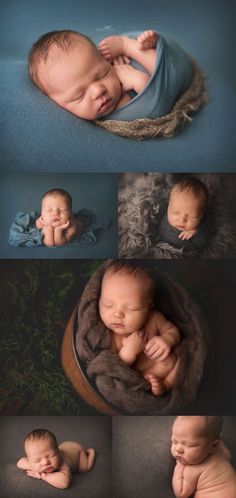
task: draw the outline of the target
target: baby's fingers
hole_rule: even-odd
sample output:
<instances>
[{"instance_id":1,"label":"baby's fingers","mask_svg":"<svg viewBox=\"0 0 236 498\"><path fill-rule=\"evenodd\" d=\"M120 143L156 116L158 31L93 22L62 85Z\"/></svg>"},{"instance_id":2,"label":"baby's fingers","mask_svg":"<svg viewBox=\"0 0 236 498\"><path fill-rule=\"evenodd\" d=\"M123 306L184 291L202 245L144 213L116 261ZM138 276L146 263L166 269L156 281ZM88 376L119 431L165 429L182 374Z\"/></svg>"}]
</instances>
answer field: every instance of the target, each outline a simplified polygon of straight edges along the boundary
<instances>
[{"instance_id":1,"label":"baby's fingers","mask_svg":"<svg viewBox=\"0 0 236 498\"><path fill-rule=\"evenodd\" d=\"M126 56L121 55L117 56L117 57L113 59L112 64L112 65L116 66L119 65L130 64L130 59Z\"/></svg>"}]
</instances>

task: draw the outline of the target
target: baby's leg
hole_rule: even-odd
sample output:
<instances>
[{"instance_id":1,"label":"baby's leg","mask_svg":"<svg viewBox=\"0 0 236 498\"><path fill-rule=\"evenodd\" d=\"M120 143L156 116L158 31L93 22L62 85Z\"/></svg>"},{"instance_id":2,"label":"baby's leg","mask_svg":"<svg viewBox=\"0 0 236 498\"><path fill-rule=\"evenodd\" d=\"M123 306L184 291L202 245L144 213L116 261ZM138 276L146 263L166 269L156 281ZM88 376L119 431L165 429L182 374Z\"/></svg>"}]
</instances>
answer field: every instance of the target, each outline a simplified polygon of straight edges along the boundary
<instances>
[{"instance_id":1,"label":"baby's leg","mask_svg":"<svg viewBox=\"0 0 236 498\"><path fill-rule=\"evenodd\" d=\"M174 365L174 366L169 373L163 380L166 390L169 391L172 387L174 384L176 380L177 373L179 366L179 359L177 355L177 359ZM176 348L177 353L178 355L178 348Z\"/></svg>"},{"instance_id":2,"label":"baby's leg","mask_svg":"<svg viewBox=\"0 0 236 498\"><path fill-rule=\"evenodd\" d=\"M152 374L148 373L150 374L145 374L144 377L149 383L151 388L152 393L154 396L163 395L166 390L165 386L162 380L159 379L155 376L157 375Z\"/></svg>"},{"instance_id":3,"label":"baby's leg","mask_svg":"<svg viewBox=\"0 0 236 498\"><path fill-rule=\"evenodd\" d=\"M90 448L88 449L84 449L80 451L79 457L78 470L81 472L85 472L89 470L90 470L94 463L95 457L95 453L94 449Z\"/></svg>"},{"instance_id":4,"label":"baby's leg","mask_svg":"<svg viewBox=\"0 0 236 498\"><path fill-rule=\"evenodd\" d=\"M116 59L119 55L123 55L133 59L141 65L147 70L149 74L152 74L154 67L156 56L156 48L155 48L158 35L155 32L149 31L143 33L139 36L137 40L126 36L114 36L108 37L101 41L98 48L99 48L100 52L107 60L112 61L115 57ZM147 47L146 49L145 44Z\"/></svg>"}]
</instances>

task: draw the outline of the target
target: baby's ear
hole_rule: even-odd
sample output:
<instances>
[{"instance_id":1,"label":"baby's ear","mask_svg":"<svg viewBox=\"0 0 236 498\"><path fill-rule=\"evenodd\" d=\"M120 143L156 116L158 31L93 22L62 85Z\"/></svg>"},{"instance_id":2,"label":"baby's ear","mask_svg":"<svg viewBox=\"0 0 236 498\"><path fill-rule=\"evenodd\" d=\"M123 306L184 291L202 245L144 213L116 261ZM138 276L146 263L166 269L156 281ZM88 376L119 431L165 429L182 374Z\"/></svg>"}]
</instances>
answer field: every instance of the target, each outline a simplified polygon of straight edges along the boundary
<instances>
[{"instance_id":1,"label":"baby's ear","mask_svg":"<svg viewBox=\"0 0 236 498\"><path fill-rule=\"evenodd\" d=\"M219 444L220 442L220 438L216 438L218 439L215 439L212 443L211 453L215 451L215 450Z\"/></svg>"}]
</instances>

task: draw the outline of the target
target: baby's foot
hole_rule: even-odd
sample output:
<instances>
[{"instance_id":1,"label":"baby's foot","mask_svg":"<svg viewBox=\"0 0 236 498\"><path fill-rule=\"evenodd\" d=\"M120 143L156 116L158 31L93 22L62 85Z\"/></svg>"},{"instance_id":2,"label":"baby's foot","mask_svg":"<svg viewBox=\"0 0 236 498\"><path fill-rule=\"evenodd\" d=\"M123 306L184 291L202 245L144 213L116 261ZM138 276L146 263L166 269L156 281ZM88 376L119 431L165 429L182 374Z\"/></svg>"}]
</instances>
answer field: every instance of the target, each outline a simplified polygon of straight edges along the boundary
<instances>
[{"instance_id":1,"label":"baby's foot","mask_svg":"<svg viewBox=\"0 0 236 498\"><path fill-rule=\"evenodd\" d=\"M163 383L153 374L148 374L144 375L144 377L149 383L151 388L152 394L155 396L161 395L164 393L165 389Z\"/></svg>"},{"instance_id":2,"label":"baby's foot","mask_svg":"<svg viewBox=\"0 0 236 498\"><path fill-rule=\"evenodd\" d=\"M98 46L98 49L103 57L110 62L115 58L121 55L124 56L126 55L126 47L129 40L130 39L126 36L115 35L106 38L101 41Z\"/></svg>"},{"instance_id":3,"label":"baby's foot","mask_svg":"<svg viewBox=\"0 0 236 498\"><path fill-rule=\"evenodd\" d=\"M158 35L157 32L156 32L152 30L147 30L140 34L137 39L138 44L138 48L141 50L145 50L156 47Z\"/></svg>"},{"instance_id":4,"label":"baby's foot","mask_svg":"<svg viewBox=\"0 0 236 498\"><path fill-rule=\"evenodd\" d=\"M95 450L92 448L90 448L86 450L88 458L88 470L90 470L94 463L95 457Z\"/></svg>"}]
</instances>

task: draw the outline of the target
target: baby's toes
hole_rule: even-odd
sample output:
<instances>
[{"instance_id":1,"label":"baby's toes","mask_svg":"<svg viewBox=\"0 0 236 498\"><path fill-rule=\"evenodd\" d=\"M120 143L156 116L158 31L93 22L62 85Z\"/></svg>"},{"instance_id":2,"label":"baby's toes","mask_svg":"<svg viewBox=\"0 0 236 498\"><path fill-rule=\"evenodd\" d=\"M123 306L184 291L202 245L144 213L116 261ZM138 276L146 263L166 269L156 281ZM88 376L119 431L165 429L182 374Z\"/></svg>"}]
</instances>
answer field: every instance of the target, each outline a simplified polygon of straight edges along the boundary
<instances>
[{"instance_id":1,"label":"baby's toes","mask_svg":"<svg viewBox=\"0 0 236 498\"><path fill-rule=\"evenodd\" d=\"M107 60L111 60L112 58L112 56L109 48L105 41L103 41L98 45L98 49L102 56Z\"/></svg>"}]
</instances>

